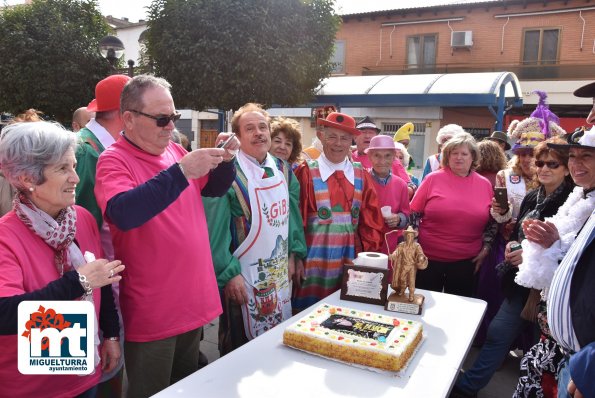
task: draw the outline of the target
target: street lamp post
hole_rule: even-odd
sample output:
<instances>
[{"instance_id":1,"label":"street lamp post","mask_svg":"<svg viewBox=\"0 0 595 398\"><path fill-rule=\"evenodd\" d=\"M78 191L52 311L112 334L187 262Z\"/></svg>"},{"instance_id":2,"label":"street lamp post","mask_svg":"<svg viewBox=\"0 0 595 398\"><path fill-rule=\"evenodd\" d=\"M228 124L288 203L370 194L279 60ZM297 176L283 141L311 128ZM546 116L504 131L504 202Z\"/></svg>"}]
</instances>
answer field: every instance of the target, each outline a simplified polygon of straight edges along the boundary
<instances>
[{"instance_id":1,"label":"street lamp post","mask_svg":"<svg viewBox=\"0 0 595 398\"><path fill-rule=\"evenodd\" d=\"M116 73L116 61L121 58L124 52L124 46L121 40L115 36L108 35L101 39L99 43L99 51L102 56L108 60L111 66L111 74Z\"/></svg>"},{"instance_id":2,"label":"street lamp post","mask_svg":"<svg viewBox=\"0 0 595 398\"><path fill-rule=\"evenodd\" d=\"M128 62L128 74L130 78L133 78L134 76L134 64L135 64L134 60L130 59L126 62Z\"/></svg>"}]
</instances>

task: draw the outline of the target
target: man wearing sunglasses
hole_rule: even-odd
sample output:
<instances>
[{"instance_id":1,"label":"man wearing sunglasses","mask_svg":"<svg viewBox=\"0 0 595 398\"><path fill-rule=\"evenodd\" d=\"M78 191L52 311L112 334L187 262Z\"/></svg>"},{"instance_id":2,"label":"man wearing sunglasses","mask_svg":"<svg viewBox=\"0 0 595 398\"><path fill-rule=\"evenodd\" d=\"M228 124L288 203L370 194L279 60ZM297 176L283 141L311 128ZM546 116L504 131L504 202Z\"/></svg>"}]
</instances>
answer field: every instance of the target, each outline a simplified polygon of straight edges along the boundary
<instances>
[{"instance_id":1,"label":"man wearing sunglasses","mask_svg":"<svg viewBox=\"0 0 595 398\"><path fill-rule=\"evenodd\" d=\"M235 137L223 148L206 148L189 152L170 140L175 121L179 119L170 91L170 84L163 79L141 74L133 78L123 89L120 107L124 128L121 138L101 155L97 167L97 181L95 191L100 206L110 226L116 257L127 265L128 272L121 282L120 300L125 329L125 361L129 384L128 398L146 397L154 394L197 370L199 361L199 346L202 327L222 313L211 254L204 210L201 196L222 196L236 177L232 151L240 147ZM217 140L221 143L229 134L220 134Z\"/></svg>"}]
</instances>

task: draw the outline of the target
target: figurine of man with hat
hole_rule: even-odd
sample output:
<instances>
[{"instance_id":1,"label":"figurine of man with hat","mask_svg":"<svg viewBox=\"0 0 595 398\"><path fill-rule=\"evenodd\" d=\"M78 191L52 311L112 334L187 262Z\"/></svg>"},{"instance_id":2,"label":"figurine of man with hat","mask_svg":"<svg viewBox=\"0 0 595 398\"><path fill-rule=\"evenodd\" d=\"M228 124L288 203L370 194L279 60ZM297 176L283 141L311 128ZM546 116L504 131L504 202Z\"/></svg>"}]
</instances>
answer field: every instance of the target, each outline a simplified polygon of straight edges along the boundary
<instances>
[{"instance_id":1,"label":"figurine of man with hat","mask_svg":"<svg viewBox=\"0 0 595 398\"><path fill-rule=\"evenodd\" d=\"M399 244L394 252L389 257L393 265L393 274L391 286L398 296L402 296L407 288L408 290L408 300L413 303L414 299L416 274L418 269L426 269L428 265L428 259L423 252L420 244L414 241L418 234L410 225L406 230L403 231L404 241Z\"/></svg>"},{"instance_id":2,"label":"figurine of man with hat","mask_svg":"<svg viewBox=\"0 0 595 398\"><path fill-rule=\"evenodd\" d=\"M295 285L297 289L293 302L293 308L298 311L308 307L340 288L344 264L354 259L359 251L379 251L383 236L382 232L384 225L372 179L359 162L351 162L348 156L352 139L361 133L352 117L343 113L333 112L328 115L326 119L318 119L319 129L317 135L323 145L323 152L317 160L307 160L294 171L301 187L300 196L300 206L304 223L307 248L307 253L302 269L296 269Z\"/></svg>"},{"instance_id":3,"label":"figurine of man with hat","mask_svg":"<svg viewBox=\"0 0 595 398\"><path fill-rule=\"evenodd\" d=\"M124 124L120 116L120 96L124 87L130 78L124 75L112 75L96 83L95 92L95 97L87 107L87 112L95 112L95 116L82 128L77 133L80 143L77 149L76 156L77 162L76 171L80 179L76 187L76 203L85 208L94 216L98 226L105 257L110 260L114 260L114 251L109 226L105 223L94 193L97 164L99 156L102 152L118 140L121 132L124 128ZM119 391L107 391L121 385L123 358L113 371L102 375L101 381L106 383L100 388L110 396L120 396ZM119 286L114 283L113 290L119 315L121 313L118 299L119 293ZM124 332L121 316L120 318L120 343L123 353L123 340ZM113 378L120 381L112 383L107 381Z\"/></svg>"},{"instance_id":4,"label":"figurine of man with hat","mask_svg":"<svg viewBox=\"0 0 595 398\"><path fill-rule=\"evenodd\" d=\"M378 135L381 131L369 116L366 116L356 123L356 128L362 133L354 138L356 144L356 148L352 153L352 157L353 161L360 162L365 169L368 170L372 168L372 164L365 150L369 147L372 138ZM414 192L415 186L411 182L411 180L407 172L399 160L395 159L392 165L392 174L402 179L408 186L409 197L411 198Z\"/></svg>"}]
</instances>

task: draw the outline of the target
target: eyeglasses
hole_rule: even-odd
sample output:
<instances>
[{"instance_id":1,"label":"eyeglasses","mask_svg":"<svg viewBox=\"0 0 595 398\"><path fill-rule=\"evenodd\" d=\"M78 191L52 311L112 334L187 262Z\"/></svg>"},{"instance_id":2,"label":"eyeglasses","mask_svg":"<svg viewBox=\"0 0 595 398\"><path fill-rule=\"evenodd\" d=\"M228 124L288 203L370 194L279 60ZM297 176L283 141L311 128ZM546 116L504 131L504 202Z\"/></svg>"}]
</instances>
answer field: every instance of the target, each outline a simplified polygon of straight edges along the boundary
<instances>
[{"instance_id":1,"label":"eyeglasses","mask_svg":"<svg viewBox=\"0 0 595 398\"><path fill-rule=\"evenodd\" d=\"M546 166L550 169L557 169L560 165L561 164L555 161L546 161L536 160L535 162L535 166L539 168Z\"/></svg>"},{"instance_id":2,"label":"eyeglasses","mask_svg":"<svg viewBox=\"0 0 595 398\"><path fill-rule=\"evenodd\" d=\"M155 120L156 122L157 127L164 127L168 125L170 121L174 122L174 123L180 119L181 115L180 113L175 113L168 116L155 116L141 112L142 111L132 110L128 110L131 112L150 118Z\"/></svg>"}]
</instances>

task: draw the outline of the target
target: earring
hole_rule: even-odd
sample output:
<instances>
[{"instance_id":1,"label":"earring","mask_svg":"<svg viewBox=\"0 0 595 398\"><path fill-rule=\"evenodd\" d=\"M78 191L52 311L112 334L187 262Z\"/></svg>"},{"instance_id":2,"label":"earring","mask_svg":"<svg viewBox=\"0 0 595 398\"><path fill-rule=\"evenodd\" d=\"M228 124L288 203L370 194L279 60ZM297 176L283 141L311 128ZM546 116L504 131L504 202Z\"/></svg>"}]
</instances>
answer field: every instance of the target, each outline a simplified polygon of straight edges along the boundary
<instances>
[{"instance_id":1,"label":"earring","mask_svg":"<svg viewBox=\"0 0 595 398\"><path fill-rule=\"evenodd\" d=\"M34 190L34 187L32 186L27 189L31 192L35 191Z\"/></svg>"}]
</instances>

